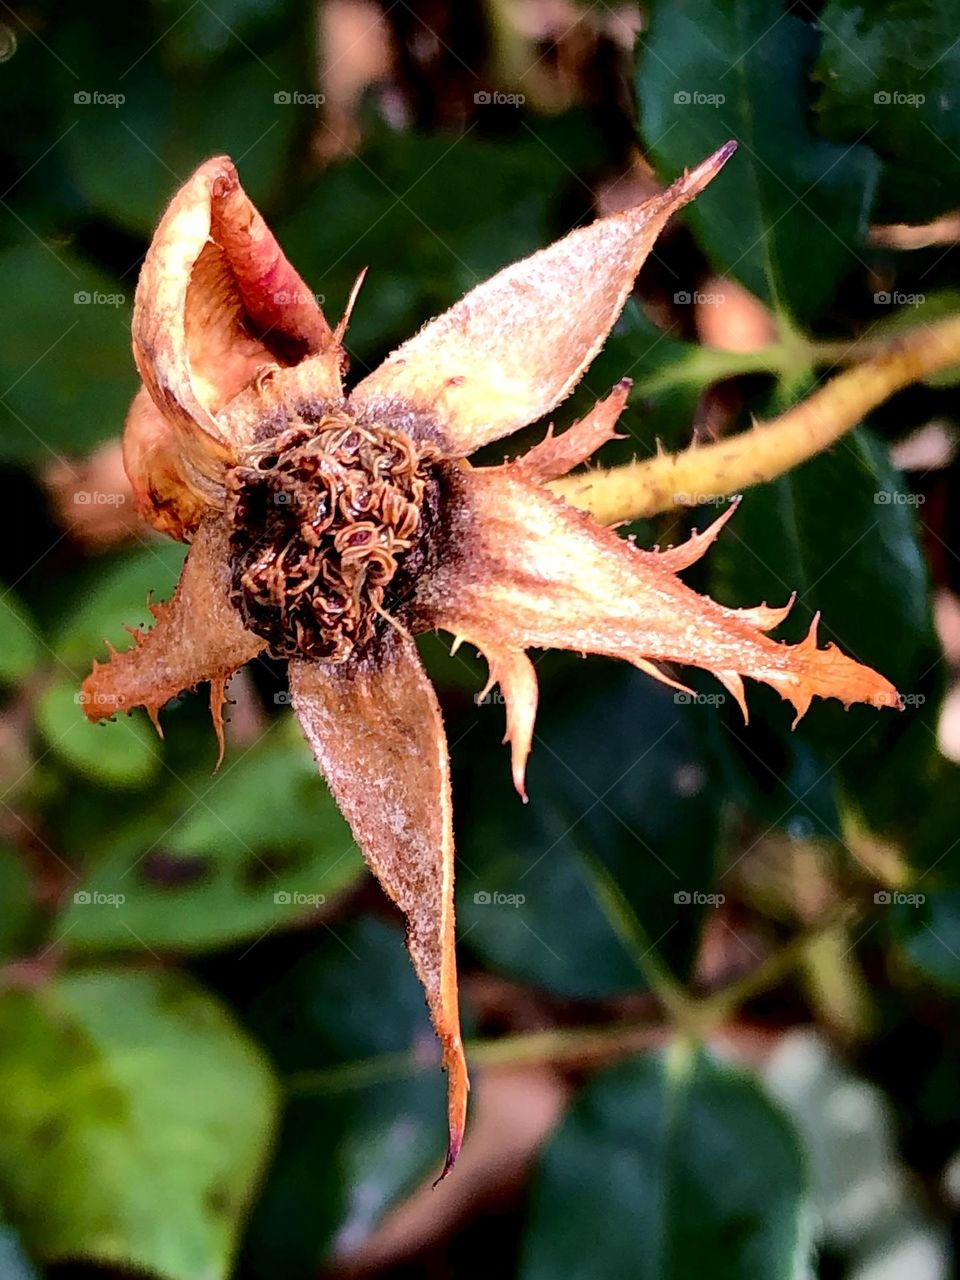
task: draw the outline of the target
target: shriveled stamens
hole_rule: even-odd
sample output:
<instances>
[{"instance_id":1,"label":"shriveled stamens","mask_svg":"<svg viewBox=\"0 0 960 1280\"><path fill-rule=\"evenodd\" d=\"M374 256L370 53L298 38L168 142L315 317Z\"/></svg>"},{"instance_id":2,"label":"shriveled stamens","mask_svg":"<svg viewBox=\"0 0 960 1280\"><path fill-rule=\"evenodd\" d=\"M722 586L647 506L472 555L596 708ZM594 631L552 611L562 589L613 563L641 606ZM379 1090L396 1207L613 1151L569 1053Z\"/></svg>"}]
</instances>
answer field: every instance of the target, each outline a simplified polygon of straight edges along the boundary
<instances>
[{"instance_id":1,"label":"shriveled stamens","mask_svg":"<svg viewBox=\"0 0 960 1280\"><path fill-rule=\"evenodd\" d=\"M382 622L385 607L415 572L419 562L425 497L432 482L431 456L400 432L376 425L360 426L348 415L332 414L313 424L298 423L251 453L228 477L232 562L231 598L250 629L267 641L274 655L340 662L368 644Z\"/></svg>"}]
</instances>

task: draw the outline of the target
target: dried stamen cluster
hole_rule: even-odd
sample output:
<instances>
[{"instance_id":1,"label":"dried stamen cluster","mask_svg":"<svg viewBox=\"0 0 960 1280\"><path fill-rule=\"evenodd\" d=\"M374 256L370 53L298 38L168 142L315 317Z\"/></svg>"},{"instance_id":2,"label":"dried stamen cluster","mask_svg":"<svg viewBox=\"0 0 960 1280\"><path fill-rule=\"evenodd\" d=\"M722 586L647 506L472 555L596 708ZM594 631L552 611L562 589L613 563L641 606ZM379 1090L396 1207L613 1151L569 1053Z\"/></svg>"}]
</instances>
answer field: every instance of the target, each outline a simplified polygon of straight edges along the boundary
<instances>
[{"instance_id":1,"label":"dried stamen cluster","mask_svg":"<svg viewBox=\"0 0 960 1280\"><path fill-rule=\"evenodd\" d=\"M307 657L337 664L368 644L406 576L397 577L403 561L415 548L422 530L422 509L430 476L429 459L405 434L377 425L360 426L347 415L328 415L316 424L297 423L250 455L228 478L229 512L232 522L232 599L249 629L266 640L277 657ZM385 598L392 583L392 600Z\"/></svg>"}]
</instances>

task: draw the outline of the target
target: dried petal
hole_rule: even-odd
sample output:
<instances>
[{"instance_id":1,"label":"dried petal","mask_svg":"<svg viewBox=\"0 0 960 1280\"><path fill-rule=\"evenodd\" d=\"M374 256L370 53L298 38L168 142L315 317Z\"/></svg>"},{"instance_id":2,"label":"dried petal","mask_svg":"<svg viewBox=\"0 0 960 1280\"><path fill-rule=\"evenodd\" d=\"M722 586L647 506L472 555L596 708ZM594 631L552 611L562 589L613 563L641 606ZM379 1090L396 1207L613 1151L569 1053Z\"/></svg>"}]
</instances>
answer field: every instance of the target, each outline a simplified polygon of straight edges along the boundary
<instances>
[{"instance_id":1,"label":"dried petal","mask_svg":"<svg viewBox=\"0 0 960 1280\"><path fill-rule=\"evenodd\" d=\"M551 411L572 389L599 350L630 293L636 275L671 214L693 199L715 176L736 147L730 142L692 172L684 175L667 189L632 209L603 218L502 271L478 287L390 355L384 363L358 385L350 400L355 408L439 445L450 456L464 456Z\"/></svg>"},{"instance_id":2,"label":"dried petal","mask_svg":"<svg viewBox=\"0 0 960 1280\"><path fill-rule=\"evenodd\" d=\"M293 704L318 763L372 871L406 918L408 947L443 1048L443 1060L448 1073L449 1148L444 1174L452 1167L461 1146L465 1122L468 1077L460 1034L456 972L453 893L454 862L448 753L439 705L410 638L392 630L377 653L337 665L290 661L289 675Z\"/></svg>"},{"instance_id":3,"label":"dried petal","mask_svg":"<svg viewBox=\"0 0 960 1280\"><path fill-rule=\"evenodd\" d=\"M515 472L530 480L545 482L562 477L575 467L588 460L596 450L616 435L616 422L627 401L633 383L625 377L603 401L598 402L588 414L559 436L554 435L551 427L545 439L531 448L512 464Z\"/></svg>"},{"instance_id":4,"label":"dried petal","mask_svg":"<svg viewBox=\"0 0 960 1280\"><path fill-rule=\"evenodd\" d=\"M205 494L191 485L180 460L176 430L155 405L145 387L141 387L130 406L123 434L123 465L134 491L134 500L138 514L157 530L181 541L189 541L200 524L206 505Z\"/></svg>"},{"instance_id":5,"label":"dried petal","mask_svg":"<svg viewBox=\"0 0 960 1280\"><path fill-rule=\"evenodd\" d=\"M843 703L866 702L878 707L899 705L899 694L882 675L844 655L836 646L816 647L816 619L808 637L798 645L778 644L763 633L781 622L787 610L762 607L745 610L727 608L685 586L675 573L704 551L730 512L685 547L662 553L641 550L506 467L476 470L449 468L446 479L451 520L444 534L450 548L439 556L439 568L419 589L416 606L421 624L450 629L455 635L484 637L487 645L514 652L533 647L569 649L623 658L669 682L651 663L662 661L699 666L714 673L742 706L742 676L766 682L794 705L799 720L814 696L839 698Z\"/></svg>"},{"instance_id":6,"label":"dried petal","mask_svg":"<svg viewBox=\"0 0 960 1280\"><path fill-rule=\"evenodd\" d=\"M200 527L184 565L180 580L170 603L150 605L157 622L149 632L134 632L135 647L121 653L111 649L108 663L96 663L83 685L82 699L87 717L94 722L140 705L146 708L159 731L158 712L171 698L205 680L211 683L211 708L222 756L223 742L222 711L226 682L239 667L263 650L264 642L244 628L240 618L228 598L230 574L227 562L229 529L223 517L208 518Z\"/></svg>"},{"instance_id":7,"label":"dried petal","mask_svg":"<svg viewBox=\"0 0 960 1280\"><path fill-rule=\"evenodd\" d=\"M233 163L224 156L205 161L174 197L150 244L137 287L133 325L133 346L135 361L152 399L174 426L193 484L215 490L225 460L230 458L234 441L222 430L217 413L244 388L264 365L294 365L309 356L323 356L314 369L314 394L319 397L340 398L340 348L317 303L241 187Z\"/></svg>"},{"instance_id":8,"label":"dried petal","mask_svg":"<svg viewBox=\"0 0 960 1280\"><path fill-rule=\"evenodd\" d=\"M478 635L458 635L458 641L467 640L483 653L489 665L488 681L478 698L481 702L495 685L499 685L506 707L506 733L503 741L511 743L512 776L516 790L526 804L528 798L525 786L525 773L533 738L538 700L538 685L534 666L523 650L499 647L494 640Z\"/></svg>"}]
</instances>

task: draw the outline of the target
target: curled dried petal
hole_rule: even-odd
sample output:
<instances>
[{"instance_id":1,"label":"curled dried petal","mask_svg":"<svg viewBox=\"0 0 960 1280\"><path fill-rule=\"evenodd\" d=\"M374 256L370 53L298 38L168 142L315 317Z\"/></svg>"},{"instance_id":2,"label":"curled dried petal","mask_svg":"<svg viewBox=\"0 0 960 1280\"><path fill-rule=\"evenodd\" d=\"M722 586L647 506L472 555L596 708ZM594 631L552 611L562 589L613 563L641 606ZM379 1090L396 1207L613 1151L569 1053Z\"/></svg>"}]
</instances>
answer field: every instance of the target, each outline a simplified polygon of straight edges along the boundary
<instances>
[{"instance_id":1,"label":"curled dried petal","mask_svg":"<svg viewBox=\"0 0 960 1280\"><path fill-rule=\"evenodd\" d=\"M396 350L355 388L350 401L356 410L385 420L414 436L431 439L449 455L462 457L551 411L569 393L600 349L632 289L634 279L669 217L703 190L736 148L729 143L666 190L633 208L596 221L494 275Z\"/></svg>"},{"instance_id":2,"label":"curled dried petal","mask_svg":"<svg viewBox=\"0 0 960 1280\"><path fill-rule=\"evenodd\" d=\"M369 866L406 918L408 948L443 1048L443 1061L448 1073L449 1148L444 1174L453 1166L463 1138L469 1082L460 1033L455 952L453 888L454 862L448 751L439 706L411 638L392 630L377 653L337 665L292 660L288 668L294 707L319 766Z\"/></svg>"},{"instance_id":3,"label":"curled dried petal","mask_svg":"<svg viewBox=\"0 0 960 1280\"><path fill-rule=\"evenodd\" d=\"M123 465L133 489L135 506L139 515L157 530L181 541L190 541L201 521L207 504L204 492L193 486L180 460L176 430L154 403L145 387L141 387L130 406L123 434Z\"/></svg>"},{"instance_id":4,"label":"curled dried petal","mask_svg":"<svg viewBox=\"0 0 960 1280\"><path fill-rule=\"evenodd\" d=\"M219 410L248 385L264 365L295 365L307 357L321 357L313 371L315 396L340 397L340 348L318 305L243 190L231 160L219 156L203 163L173 198L151 242L136 290L133 326L133 353L147 392L174 427L184 465L194 486L215 494L225 461L230 460L235 442L218 419Z\"/></svg>"}]
</instances>

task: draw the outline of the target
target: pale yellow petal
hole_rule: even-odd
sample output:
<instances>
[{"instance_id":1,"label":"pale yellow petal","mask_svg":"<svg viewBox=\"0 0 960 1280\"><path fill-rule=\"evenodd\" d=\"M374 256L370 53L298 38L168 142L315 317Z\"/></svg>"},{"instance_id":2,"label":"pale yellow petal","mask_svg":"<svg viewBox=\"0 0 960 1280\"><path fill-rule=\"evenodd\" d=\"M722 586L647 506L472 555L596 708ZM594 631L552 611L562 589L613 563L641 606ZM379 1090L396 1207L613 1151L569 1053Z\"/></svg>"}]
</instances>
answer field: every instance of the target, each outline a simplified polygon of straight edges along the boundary
<instances>
[{"instance_id":1,"label":"pale yellow petal","mask_svg":"<svg viewBox=\"0 0 960 1280\"><path fill-rule=\"evenodd\" d=\"M350 401L357 411L390 423L417 437L431 439L450 456L464 456L551 411L570 392L602 346L633 287L635 277L670 216L697 195L714 178L736 146L730 142L694 170L682 176L665 191L631 209L602 218L491 277L396 350L355 388Z\"/></svg>"}]
</instances>

